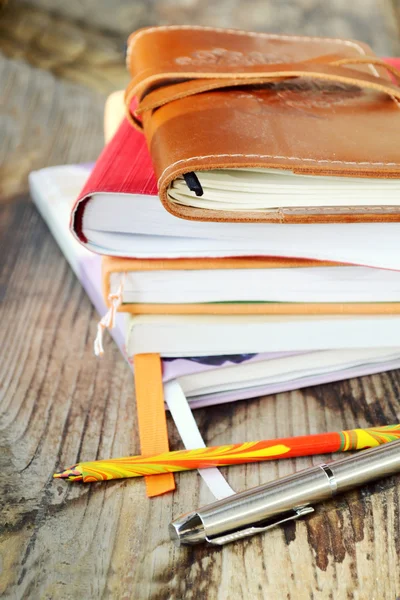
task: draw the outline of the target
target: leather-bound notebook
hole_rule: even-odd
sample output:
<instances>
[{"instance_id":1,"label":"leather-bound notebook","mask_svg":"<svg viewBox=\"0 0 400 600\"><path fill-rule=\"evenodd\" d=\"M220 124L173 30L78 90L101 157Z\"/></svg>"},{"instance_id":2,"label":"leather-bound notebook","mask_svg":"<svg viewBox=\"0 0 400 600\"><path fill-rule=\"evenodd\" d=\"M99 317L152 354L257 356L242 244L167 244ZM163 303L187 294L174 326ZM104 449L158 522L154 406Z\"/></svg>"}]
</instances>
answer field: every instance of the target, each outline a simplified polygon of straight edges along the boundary
<instances>
[{"instance_id":1,"label":"leather-bound notebook","mask_svg":"<svg viewBox=\"0 0 400 600\"><path fill-rule=\"evenodd\" d=\"M71 227L77 239L87 248L97 253L116 256L156 259L163 258L190 258L249 256L301 257L400 270L400 223L370 223L294 224L205 222L180 219L165 210L157 195L157 183L145 138L141 132L131 126L124 116L123 91L112 94L105 106L105 130L108 143L95 165L74 206ZM399 59L384 59L395 67L400 67Z\"/></svg>"},{"instance_id":2,"label":"leather-bound notebook","mask_svg":"<svg viewBox=\"0 0 400 600\"><path fill-rule=\"evenodd\" d=\"M113 299L119 295L118 311L138 315L142 314L189 315L337 315L398 314L400 310L400 272L312 260L268 257L196 259L129 259L109 257L102 257L102 283L104 300L110 306Z\"/></svg>"},{"instance_id":3,"label":"leather-bound notebook","mask_svg":"<svg viewBox=\"0 0 400 600\"><path fill-rule=\"evenodd\" d=\"M131 124L144 131L157 178L159 195L165 208L174 215L186 219L209 221L296 223L400 221L400 116L398 72L375 56L369 46L352 40L282 35L186 26L167 26L141 29L129 37L127 61L132 80L125 94Z\"/></svg>"}]
</instances>

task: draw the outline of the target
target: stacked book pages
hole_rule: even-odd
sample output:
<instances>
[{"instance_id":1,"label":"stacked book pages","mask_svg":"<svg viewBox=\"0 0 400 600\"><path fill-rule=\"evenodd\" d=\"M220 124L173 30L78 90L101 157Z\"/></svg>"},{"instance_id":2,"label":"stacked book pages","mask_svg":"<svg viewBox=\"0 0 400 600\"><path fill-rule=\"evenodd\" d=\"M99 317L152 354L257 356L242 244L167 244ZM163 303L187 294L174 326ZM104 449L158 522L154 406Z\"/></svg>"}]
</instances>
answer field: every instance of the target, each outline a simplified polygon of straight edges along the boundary
<instances>
[{"instance_id":1,"label":"stacked book pages","mask_svg":"<svg viewBox=\"0 0 400 600\"><path fill-rule=\"evenodd\" d=\"M31 196L101 316L95 343L96 354L103 353L103 332L108 328L134 370L139 430L143 455L168 450L164 403L168 405L186 447L198 447L203 443L190 409L400 368L400 210L399 89L394 67L378 59L366 45L336 39L295 37L197 28L164 27L144 29L129 37L128 66L133 80L126 93L112 94L105 107L106 145L95 165L53 167L30 174ZM173 474L145 478L150 497L174 489ZM220 477L211 468L205 476L216 497L227 493Z\"/></svg>"}]
</instances>

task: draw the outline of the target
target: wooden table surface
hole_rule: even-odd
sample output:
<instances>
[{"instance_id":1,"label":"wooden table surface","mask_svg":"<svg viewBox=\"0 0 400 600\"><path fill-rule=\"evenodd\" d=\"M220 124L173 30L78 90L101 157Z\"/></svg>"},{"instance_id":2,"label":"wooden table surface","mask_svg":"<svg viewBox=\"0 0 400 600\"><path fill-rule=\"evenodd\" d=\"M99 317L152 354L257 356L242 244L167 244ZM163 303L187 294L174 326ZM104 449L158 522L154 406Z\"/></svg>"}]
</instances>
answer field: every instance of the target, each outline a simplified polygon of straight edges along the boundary
<instances>
[{"instance_id":1,"label":"wooden table surface","mask_svg":"<svg viewBox=\"0 0 400 600\"><path fill-rule=\"evenodd\" d=\"M76 0L61 4L56 15L48 13L53 3L39 0L25 4L10 1L0 14L0 76L7 106L1 116L0 183L3 201L0 205L1 388L0 407L0 597L15 599L219 599L392 599L400 597L400 571L399 478L386 479L320 506L314 516L224 549L199 548L178 550L168 540L167 526L172 517L212 500L196 473L177 475L177 492L148 501L142 480L83 486L52 481L53 470L85 458L133 454L139 452L132 375L111 341L107 340L106 357L98 362L91 353L97 315L30 200L27 189L28 171L54 164L94 161L102 146L102 117L105 95L128 82L123 63L123 38L136 24L175 22L178 9L182 20L270 30L305 31L349 35L371 42L382 55L399 53L395 5L373 1L328 3L320 10L312 0L279 3L284 15L270 2L252 2L267 11L268 20L252 23L247 3L234 2L234 10L224 12L200 4L151 0L148 16L143 2L81 2ZM394 423L400 420L400 373L388 373L196 411L196 418L208 444L212 444ZM224 469L232 486L238 491L318 462L318 457ZM169 431L172 448L182 447L171 419Z\"/></svg>"}]
</instances>

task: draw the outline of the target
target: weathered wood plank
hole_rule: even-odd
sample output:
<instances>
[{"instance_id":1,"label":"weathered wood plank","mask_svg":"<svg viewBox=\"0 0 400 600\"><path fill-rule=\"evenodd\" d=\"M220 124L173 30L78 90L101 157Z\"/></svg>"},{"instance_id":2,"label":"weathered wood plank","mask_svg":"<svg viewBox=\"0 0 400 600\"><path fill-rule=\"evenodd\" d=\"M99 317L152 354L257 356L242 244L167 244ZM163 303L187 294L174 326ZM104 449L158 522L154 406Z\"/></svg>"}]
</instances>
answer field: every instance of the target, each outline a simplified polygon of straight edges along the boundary
<instances>
[{"instance_id":1,"label":"weathered wood plank","mask_svg":"<svg viewBox=\"0 0 400 600\"><path fill-rule=\"evenodd\" d=\"M83 87L67 82L57 80L51 73L31 67L23 61L8 59L0 56L0 79L2 83L5 106L0 117L1 130L0 159L0 193L3 199L27 190L27 176L30 171L48 165L94 161L103 146L102 124L103 118L104 97Z\"/></svg>"},{"instance_id":2,"label":"weathered wood plank","mask_svg":"<svg viewBox=\"0 0 400 600\"><path fill-rule=\"evenodd\" d=\"M343 0L322 3L317 0L221 0L217 2L198 0L115 0L111 3L107 0L71 0L67 3L58 3L56 7L52 0L27 0L26 4L66 19L90 24L91 27L110 32L124 39L135 29L149 25L180 24L195 24L216 27L230 27L262 31L345 37L359 39L371 44L375 51L383 55L390 54L398 43L398 36L393 35L390 1L396 2L399 0L354 0L350 2Z\"/></svg>"},{"instance_id":3,"label":"weathered wood plank","mask_svg":"<svg viewBox=\"0 0 400 600\"><path fill-rule=\"evenodd\" d=\"M103 35L93 27L89 18L84 22L76 22L72 20L23 3L14 2L2 10L0 22L0 50L8 57L25 61L34 66L48 71L62 78L70 80L103 93L108 93L127 84L128 78L124 62L125 35ZM111 13L115 12L115 7L109 3L108 7ZM98 6L93 12L101 12ZM81 7L86 3L80 3Z\"/></svg>"}]
</instances>

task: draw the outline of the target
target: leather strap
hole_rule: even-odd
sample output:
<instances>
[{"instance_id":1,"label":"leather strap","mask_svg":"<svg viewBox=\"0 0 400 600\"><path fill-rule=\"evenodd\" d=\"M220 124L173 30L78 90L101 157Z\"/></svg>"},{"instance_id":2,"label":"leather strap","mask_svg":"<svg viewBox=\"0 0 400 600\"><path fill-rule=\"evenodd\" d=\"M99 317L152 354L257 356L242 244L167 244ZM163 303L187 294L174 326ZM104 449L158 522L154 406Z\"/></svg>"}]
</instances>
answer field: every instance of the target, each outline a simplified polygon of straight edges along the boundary
<instances>
[{"instance_id":1,"label":"leather strap","mask_svg":"<svg viewBox=\"0 0 400 600\"><path fill-rule=\"evenodd\" d=\"M160 356L156 354L139 354L134 356L134 374L139 433L142 456L149 456L169 451L166 417L164 402L161 362ZM172 473L145 477L147 496L152 497L160 495L175 489L175 481Z\"/></svg>"},{"instance_id":2,"label":"leather strap","mask_svg":"<svg viewBox=\"0 0 400 600\"><path fill-rule=\"evenodd\" d=\"M394 67L375 57L344 58L328 56L323 56L313 60L300 63L276 64L261 65L257 67L253 66L240 72L170 72L141 74L132 80L125 93L125 101L128 121L136 128L142 131L143 127L138 117L147 111L153 110L173 101L208 91L238 86L253 86L288 80L299 77L303 77L355 86L387 94L391 98L400 101L400 89L397 85L400 81L400 71ZM384 68L393 75L396 83L382 77L350 68L347 65L365 64L374 65ZM131 105L133 98L137 98L138 104L132 112Z\"/></svg>"}]
</instances>

